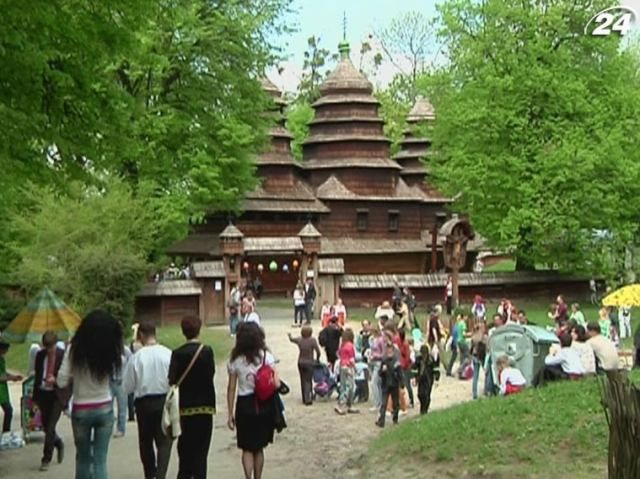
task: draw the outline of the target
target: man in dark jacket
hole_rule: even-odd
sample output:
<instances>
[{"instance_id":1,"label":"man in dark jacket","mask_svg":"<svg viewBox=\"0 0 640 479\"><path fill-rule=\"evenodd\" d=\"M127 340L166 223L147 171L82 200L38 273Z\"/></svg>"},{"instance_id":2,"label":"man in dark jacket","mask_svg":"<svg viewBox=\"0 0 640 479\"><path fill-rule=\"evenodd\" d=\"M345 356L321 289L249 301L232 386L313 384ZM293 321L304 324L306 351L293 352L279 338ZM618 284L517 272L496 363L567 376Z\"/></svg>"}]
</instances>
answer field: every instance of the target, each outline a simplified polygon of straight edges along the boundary
<instances>
[{"instance_id":1,"label":"man in dark jacket","mask_svg":"<svg viewBox=\"0 0 640 479\"><path fill-rule=\"evenodd\" d=\"M325 350L330 369L333 371L333 368L337 359L337 355L342 335L342 329L339 325L337 316L333 316L330 320L329 324L321 331L318 338L320 346L322 346Z\"/></svg>"},{"instance_id":2,"label":"man in dark jacket","mask_svg":"<svg viewBox=\"0 0 640 479\"><path fill-rule=\"evenodd\" d=\"M57 387L55 379L63 359L64 351L56 346L58 340L56 334L52 331L46 331L42 338L43 349L38 352L35 359L35 378L33 392L33 399L40 409L43 427L45 434L45 439L40 470L47 471L53 455L53 450L57 448L57 462L61 463L64 456L64 445L62 439L56 434L56 426L63 410L65 409L71 394L68 389L61 389Z\"/></svg>"},{"instance_id":3,"label":"man in dark jacket","mask_svg":"<svg viewBox=\"0 0 640 479\"><path fill-rule=\"evenodd\" d=\"M304 288L305 311L305 315L306 323L309 324L312 316L313 311L313 307L316 297L316 290L312 278L308 278Z\"/></svg>"},{"instance_id":4,"label":"man in dark jacket","mask_svg":"<svg viewBox=\"0 0 640 479\"><path fill-rule=\"evenodd\" d=\"M383 428L385 424L386 408L390 396L392 403L392 419L394 424L398 424L399 408L399 400L400 388L402 384L402 373L400 365L400 352L390 339L387 343L385 355L382 360L380 373L382 388L380 414L378 419L376 425Z\"/></svg>"}]
</instances>

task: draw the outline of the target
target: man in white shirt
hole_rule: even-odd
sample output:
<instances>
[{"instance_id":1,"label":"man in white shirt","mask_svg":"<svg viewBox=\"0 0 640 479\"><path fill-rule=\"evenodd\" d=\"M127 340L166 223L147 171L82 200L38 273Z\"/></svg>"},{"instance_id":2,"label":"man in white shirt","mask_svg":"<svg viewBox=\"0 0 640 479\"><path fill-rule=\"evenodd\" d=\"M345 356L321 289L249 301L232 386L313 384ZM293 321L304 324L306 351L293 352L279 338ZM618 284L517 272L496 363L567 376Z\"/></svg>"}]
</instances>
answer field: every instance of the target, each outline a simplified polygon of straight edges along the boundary
<instances>
[{"instance_id":1,"label":"man in white shirt","mask_svg":"<svg viewBox=\"0 0 640 479\"><path fill-rule=\"evenodd\" d=\"M144 472L145 479L165 479L171 452L172 442L162 431L161 422L165 398L169 389L168 378L171 350L157 343L155 327L152 323L141 323L138 328L138 337L143 347L130 358L125 368L123 378L123 387L126 393L133 393L139 438L139 450Z\"/></svg>"},{"instance_id":2,"label":"man in white shirt","mask_svg":"<svg viewBox=\"0 0 640 479\"><path fill-rule=\"evenodd\" d=\"M618 354L615 345L612 341L601 334L601 329L599 323L595 321L587 323L587 333L589 337L587 344L591 346L596 356L596 371L599 372L604 371L617 370L619 365Z\"/></svg>"},{"instance_id":3,"label":"man in white shirt","mask_svg":"<svg viewBox=\"0 0 640 479\"><path fill-rule=\"evenodd\" d=\"M560 338L561 349L549 353L545 359L545 365L537 374L532 384L537 387L542 386L548 381L552 381L564 379L577 379L582 377L585 372L582 362L578 353L575 349L571 348L572 338L569 333L564 333Z\"/></svg>"}]
</instances>

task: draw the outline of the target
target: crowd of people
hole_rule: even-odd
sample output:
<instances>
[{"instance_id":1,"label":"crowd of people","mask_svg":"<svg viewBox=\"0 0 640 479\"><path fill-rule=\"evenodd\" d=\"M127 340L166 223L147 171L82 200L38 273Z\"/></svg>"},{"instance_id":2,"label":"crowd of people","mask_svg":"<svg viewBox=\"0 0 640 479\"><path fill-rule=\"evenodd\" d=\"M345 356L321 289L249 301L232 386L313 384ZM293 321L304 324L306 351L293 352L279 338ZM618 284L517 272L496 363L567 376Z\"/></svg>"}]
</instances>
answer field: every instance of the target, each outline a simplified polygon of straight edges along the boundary
<instances>
[{"instance_id":1,"label":"crowd of people","mask_svg":"<svg viewBox=\"0 0 640 479\"><path fill-rule=\"evenodd\" d=\"M45 437L40 467L43 472L49 469L55 452L58 464L64 460L65 445L55 430L63 413L70 415L75 447L75 478L80 479L107 479L107 459L110 441L125 435L125 423L134 415L138 430L139 453L145 478L165 478L174 441L178 442L178 478L206 478L208 452L213 431L213 417L216 405L214 384L215 362L212 348L199 342L201 323L198 317L185 317L180 324L186 343L173 351L157 342L155 327L151 322L137 325L132 346L125 346L122 325L107 312L96 310L86 314L69 344L60 344L54 331L44 332L41 347L35 354L33 400L37 404ZM168 411L166 398L171 388L176 388L180 395L174 411ZM7 380L22 379L0 371L0 393ZM5 414L5 431L10 428L11 414ZM0 354L4 355L9 346L1 343ZM130 394L132 401L131 408L128 399Z\"/></svg>"},{"instance_id":2,"label":"crowd of people","mask_svg":"<svg viewBox=\"0 0 640 479\"><path fill-rule=\"evenodd\" d=\"M549 313L555 325L547 328L557 335L558 344L551 347L544 366L528 381L511 357L491 355L490 337L502 327L512 324L535 326L524 311L508 298L501 300L494 314L489 320L486 300L477 294L469 311L455 315L449 327L445 326L443 307L435 304L422 322L415 315L415 300L408 289L395 286L390 302L385 300L375 310L372 323L363 320L358 335L343 323L332 308L327 309L328 321L323 314L317 342L310 326L305 325L299 338L290 337L300 348L299 367L303 403L309 406L321 391L337 391L336 414L358 413L353 403L372 401L371 410L379 412L376 424L384 426L387 413L397 422L400 410L414 407L416 397L420 404L420 413L426 413L429 409L432 386L439 380L441 369L449 376L471 381L471 394L474 399L480 398L479 383L484 372L484 395L509 395L522 391L525 386L541 386L550 381L565 379L575 380L590 374L617 369L619 365L617 345L615 339L618 325L611 317L614 313L613 308L601 308L598 321L587 321L577 302L568 307L562 295L558 296ZM630 331L630 311L622 307L618 313L626 328ZM328 375L319 373L326 367L320 361L320 346L324 349Z\"/></svg>"},{"instance_id":3,"label":"crowd of people","mask_svg":"<svg viewBox=\"0 0 640 479\"><path fill-rule=\"evenodd\" d=\"M484 395L509 395L518 393L528 386L542 386L550 381L579 379L587 375L618 368L617 331L620 326L630 329L630 311L601 308L598 320L588 320L576 302L569 307L560 295L549 312L560 345L551 347L542 367L530 382L510 357L491 355L491 336L510 324L531 325L525 312L504 298L489 321L486 301L477 294L469 311L455 315L448 323L441 305L432 306L422 322L416 313L416 300L409 290L396 284L389 300L382 301L369 320L363 320L357 332L347 321L346 309L339 298L333 306L322 304L319 334L315 338L312 319L316 291L312 279L298 285L294 293L294 325L301 328L299 336L288 333L289 340L299 349L297 363L303 405L311 406L317 398L330 398L336 393L335 413L341 416L360 413L364 403L377 416L374 424L384 428L388 416L395 425L401 415L418 404L421 415L429 412L432 391L443 371L448 375L471 381L472 398L480 398L479 383L484 369ZM127 419L135 419L138 431L139 453L145 478L166 478L173 442L177 442L179 478L207 477L207 457L213 433L213 417L216 411L214 350L199 340L201 321L196 317L184 317L180 325L186 342L173 351L158 343L153 323L136 324L133 341L125 346L121 324L105 311L89 312L69 344L61 344L53 331L46 332L33 359L35 382L33 397L41 413L45 437L40 469L48 470L56 452L57 463L64 460L64 444L55 427L65 411L69 411L76 449L76 478L106 478L109 440L125 436ZM230 329L236 340L227 367L227 426L235 432L237 445L242 451L242 465L246 478L261 478L264 466L264 448L274 440L274 433L286 427L282 397L289 389L277 372L277 361L267 345L267 338L256 312L254 292L241 283L232 288L229 301ZM3 357L9 346L0 342L0 403L4 411L4 431L10 428L12 413L6 383L23 379L7 372Z\"/></svg>"}]
</instances>

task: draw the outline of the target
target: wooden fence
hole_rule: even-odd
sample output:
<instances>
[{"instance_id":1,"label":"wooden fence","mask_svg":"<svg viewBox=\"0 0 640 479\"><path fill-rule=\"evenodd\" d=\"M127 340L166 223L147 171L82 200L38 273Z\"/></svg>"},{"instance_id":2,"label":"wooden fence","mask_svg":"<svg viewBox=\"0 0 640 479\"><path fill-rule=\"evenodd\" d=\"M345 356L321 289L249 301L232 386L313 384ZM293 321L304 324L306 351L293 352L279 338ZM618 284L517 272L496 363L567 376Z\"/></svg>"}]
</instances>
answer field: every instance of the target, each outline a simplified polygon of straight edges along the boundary
<instances>
[{"instance_id":1,"label":"wooden fence","mask_svg":"<svg viewBox=\"0 0 640 479\"><path fill-rule=\"evenodd\" d=\"M599 379L601 398L609 429L608 462L608 479L625 479L640 478L640 389L631 383L626 372L622 371L611 371Z\"/></svg>"}]
</instances>

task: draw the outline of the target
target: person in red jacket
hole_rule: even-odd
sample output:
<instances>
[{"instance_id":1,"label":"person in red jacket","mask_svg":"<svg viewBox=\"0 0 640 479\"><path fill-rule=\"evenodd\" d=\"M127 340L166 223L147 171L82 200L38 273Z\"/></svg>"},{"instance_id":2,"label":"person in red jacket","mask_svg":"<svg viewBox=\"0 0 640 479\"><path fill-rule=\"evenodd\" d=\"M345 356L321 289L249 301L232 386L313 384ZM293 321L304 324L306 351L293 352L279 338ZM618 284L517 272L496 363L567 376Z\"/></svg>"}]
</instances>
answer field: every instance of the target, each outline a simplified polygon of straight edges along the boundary
<instances>
[{"instance_id":1,"label":"person in red jacket","mask_svg":"<svg viewBox=\"0 0 640 479\"><path fill-rule=\"evenodd\" d=\"M414 408L414 396L411 381L411 371L413 362L411 358L411 349L405 334L405 330L401 328L398 332L398 345L400 352L400 365L402 372L404 386L407 390L409 398L409 404L410 408Z\"/></svg>"}]
</instances>

